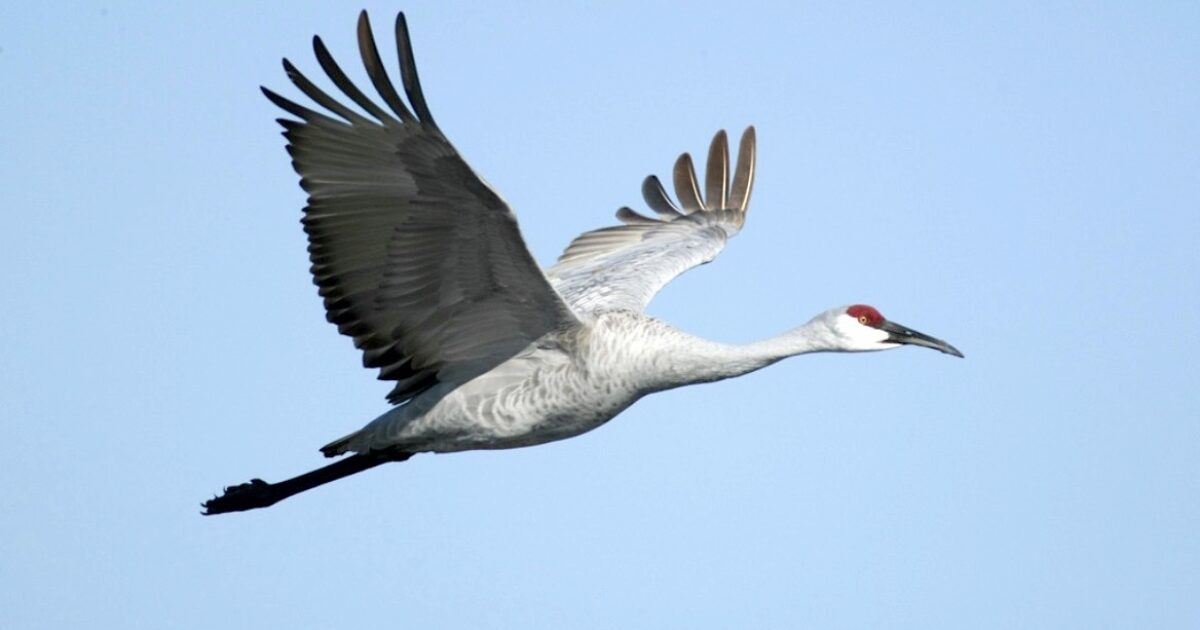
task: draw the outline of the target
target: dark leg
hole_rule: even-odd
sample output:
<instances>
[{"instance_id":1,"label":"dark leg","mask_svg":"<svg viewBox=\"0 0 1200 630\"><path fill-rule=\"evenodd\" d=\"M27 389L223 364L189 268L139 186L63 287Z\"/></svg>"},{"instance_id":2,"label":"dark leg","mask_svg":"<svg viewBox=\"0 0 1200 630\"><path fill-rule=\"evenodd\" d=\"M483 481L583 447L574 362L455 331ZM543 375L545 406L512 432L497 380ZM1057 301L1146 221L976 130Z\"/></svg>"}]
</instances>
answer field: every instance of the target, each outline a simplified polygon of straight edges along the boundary
<instances>
[{"instance_id":1,"label":"dark leg","mask_svg":"<svg viewBox=\"0 0 1200 630\"><path fill-rule=\"evenodd\" d=\"M355 474L385 463L396 461L403 461L411 457L411 453L386 454L355 454L335 463L274 484L265 482L260 479L254 479L247 483L225 488L223 494L203 503L204 515L211 515L267 507L291 496L330 482Z\"/></svg>"}]
</instances>

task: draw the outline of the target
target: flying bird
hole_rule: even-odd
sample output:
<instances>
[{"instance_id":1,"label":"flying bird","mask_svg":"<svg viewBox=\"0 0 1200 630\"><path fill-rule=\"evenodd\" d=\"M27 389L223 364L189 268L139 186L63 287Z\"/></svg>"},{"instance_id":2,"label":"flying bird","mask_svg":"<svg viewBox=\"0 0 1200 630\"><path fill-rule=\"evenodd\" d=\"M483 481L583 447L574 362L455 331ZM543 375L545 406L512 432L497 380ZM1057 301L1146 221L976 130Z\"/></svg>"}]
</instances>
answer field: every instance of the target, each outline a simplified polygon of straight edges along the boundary
<instances>
[{"instance_id":1,"label":"flying bird","mask_svg":"<svg viewBox=\"0 0 1200 630\"><path fill-rule=\"evenodd\" d=\"M575 237L552 267L542 271L525 245L514 214L498 193L469 167L434 120L420 85L404 15L397 15L395 31L404 99L390 80L364 11L357 27L359 52L377 98L370 97L348 79L318 36L312 42L321 69L361 114L316 86L286 59L282 63L291 82L325 112L314 110L263 88L264 95L292 117L278 120L308 201L303 218L313 275L330 321L362 351L364 367L379 369L379 379L395 382L387 398L393 407L361 428L320 448L325 457L343 457L333 464L275 484L256 479L232 487L202 505L207 515L265 507L305 490L385 463L404 461L417 453L516 448L570 438L599 427L645 395L685 385L736 377L794 355L826 351L877 351L912 344L963 357L952 345L892 322L871 306L859 304L830 309L776 337L742 346L719 343L692 336L643 312L649 300L677 275L714 259L744 224L754 178L756 134L752 126L742 134L733 166L724 130L711 140L703 183L686 152L673 165L674 199L655 175L644 179L642 194L652 213L642 214L623 206L616 214L621 223Z\"/></svg>"}]
</instances>

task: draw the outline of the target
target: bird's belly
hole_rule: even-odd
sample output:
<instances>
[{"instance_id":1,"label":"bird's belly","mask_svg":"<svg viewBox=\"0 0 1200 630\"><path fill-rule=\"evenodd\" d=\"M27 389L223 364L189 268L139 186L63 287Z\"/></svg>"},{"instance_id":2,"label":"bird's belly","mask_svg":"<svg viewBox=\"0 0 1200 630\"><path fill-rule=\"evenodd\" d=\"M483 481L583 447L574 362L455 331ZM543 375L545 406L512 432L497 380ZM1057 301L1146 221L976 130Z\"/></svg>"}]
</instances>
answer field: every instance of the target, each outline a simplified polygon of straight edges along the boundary
<instances>
[{"instance_id":1,"label":"bird's belly","mask_svg":"<svg viewBox=\"0 0 1200 630\"><path fill-rule=\"evenodd\" d=\"M594 387L552 388L529 387L474 401L467 399L449 424L458 428L431 445L430 450L442 452L475 449L500 449L524 447L570 438L599 427L629 406L636 399L631 395L598 384Z\"/></svg>"},{"instance_id":2,"label":"bird's belly","mask_svg":"<svg viewBox=\"0 0 1200 630\"><path fill-rule=\"evenodd\" d=\"M550 369L531 370L517 379L511 374L484 375L451 391L422 413L409 413L409 417L388 419L386 414L363 430L373 432L369 449L398 448L413 452L451 452L467 450L504 449L536 445L577 436L600 426L624 410L638 398L637 391L619 378L575 369L568 365ZM404 412L402 407L392 412Z\"/></svg>"}]
</instances>

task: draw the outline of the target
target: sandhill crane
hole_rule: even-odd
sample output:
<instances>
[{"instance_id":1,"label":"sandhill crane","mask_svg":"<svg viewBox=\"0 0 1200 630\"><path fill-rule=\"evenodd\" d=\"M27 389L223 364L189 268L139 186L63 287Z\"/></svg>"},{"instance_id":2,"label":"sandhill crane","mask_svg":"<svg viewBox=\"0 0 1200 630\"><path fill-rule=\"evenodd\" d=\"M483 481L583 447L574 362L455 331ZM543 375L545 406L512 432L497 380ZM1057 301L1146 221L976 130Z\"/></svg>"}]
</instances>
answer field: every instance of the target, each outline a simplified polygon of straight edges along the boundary
<instances>
[{"instance_id":1,"label":"sandhill crane","mask_svg":"<svg viewBox=\"0 0 1200 630\"><path fill-rule=\"evenodd\" d=\"M807 323L771 339L745 345L725 345L691 336L642 312L653 296L676 275L713 259L743 226L754 176L755 128L743 132L732 178L726 133L718 132L710 145L703 190L687 153L674 166L675 202L654 175L645 179L641 191L654 217L622 208L616 213L622 224L584 233L571 242L554 266L542 272L524 244L514 214L500 196L467 165L434 121L421 89L403 13L394 25L406 104L388 78L364 11L358 21L358 44L368 77L390 112L359 90L338 66L318 36L313 41L317 61L336 87L367 115L356 112L321 90L285 59L283 65L292 83L332 115L308 109L263 87L265 96L296 119L280 119L301 185L309 194L303 218L314 276L330 320L362 350L366 367L380 369L379 378L396 382L387 398L394 406L366 426L321 448L326 457L352 454L338 462L279 483L252 480L204 503L206 515L265 507L300 492L387 462L403 461L417 453L524 447L573 437L598 427L648 393L743 375L793 355L825 351L873 351L914 344L962 357L953 346L885 319L875 308L861 304L828 309Z\"/></svg>"}]
</instances>

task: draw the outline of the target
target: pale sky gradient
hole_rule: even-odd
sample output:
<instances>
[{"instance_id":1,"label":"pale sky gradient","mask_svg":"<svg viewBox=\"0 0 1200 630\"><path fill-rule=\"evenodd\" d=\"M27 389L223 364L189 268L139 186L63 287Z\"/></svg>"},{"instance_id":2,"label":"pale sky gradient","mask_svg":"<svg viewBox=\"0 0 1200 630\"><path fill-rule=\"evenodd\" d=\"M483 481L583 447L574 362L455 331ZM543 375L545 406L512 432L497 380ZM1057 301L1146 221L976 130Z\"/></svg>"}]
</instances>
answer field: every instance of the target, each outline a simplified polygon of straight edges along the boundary
<instances>
[{"instance_id":1,"label":"pale sky gradient","mask_svg":"<svg viewBox=\"0 0 1200 630\"><path fill-rule=\"evenodd\" d=\"M360 367L358 352L328 324L309 278L299 217L303 199L260 84L296 98L278 63L285 54L315 79L320 73L308 41L319 32L343 66L365 85L353 37L358 4L5 3L0 9L0 250L8 264L0 325L0 414L7 450L0 483L0 627L7 628L1004 628L1195 628L1200 615L1200 324L1200 5L1193 3L837 3L544 3L367 3L386 51L394 12L407 11L427 97L442 129L516 210L531 250L546 265L577 232L608 224L619 205L641 206L640 179L667 172L680 151L702 154L715 130L758 126L760 166L748 224L716 263L683 276L650 309L688 331L729 342L768 337L836 304L870 302L892 319L955 344L966 360L912 348L877 354L802 356L745 378L651 396L600 430L566 442L514 451L418 457L327 486L258 512L201 518L198 503L227 483L288 477L324 463L315 449L383 412L388 386Z\"/></svg>"}]
</instances>

